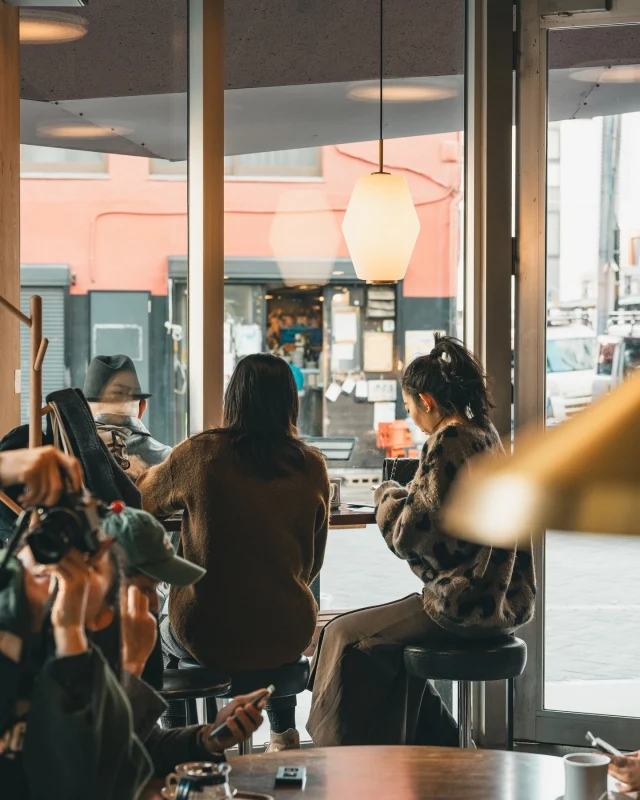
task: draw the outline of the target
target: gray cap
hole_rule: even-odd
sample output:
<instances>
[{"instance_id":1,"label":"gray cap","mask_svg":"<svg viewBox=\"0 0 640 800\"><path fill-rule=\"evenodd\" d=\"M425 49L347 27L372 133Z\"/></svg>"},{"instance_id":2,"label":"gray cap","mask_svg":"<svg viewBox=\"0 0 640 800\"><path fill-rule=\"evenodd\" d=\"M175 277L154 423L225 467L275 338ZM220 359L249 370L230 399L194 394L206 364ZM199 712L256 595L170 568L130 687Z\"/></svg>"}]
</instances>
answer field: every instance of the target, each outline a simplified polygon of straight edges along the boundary
<instances>
[{"instance_id":1,"label":"gray cap","mask_svg":"<svg viewBox=\"0 0 640 800\"><path fill-rule=\"evenodd\" d=\"M206 573L205 569L176 555L165 529L159 521L147 512L126 506L120 513L111 513L105 519L102 526L103 531L109 536L113 536L125 552L129 568L146 575L157 581L181 587L192 585Z\"/></svg>"}]
</instances>

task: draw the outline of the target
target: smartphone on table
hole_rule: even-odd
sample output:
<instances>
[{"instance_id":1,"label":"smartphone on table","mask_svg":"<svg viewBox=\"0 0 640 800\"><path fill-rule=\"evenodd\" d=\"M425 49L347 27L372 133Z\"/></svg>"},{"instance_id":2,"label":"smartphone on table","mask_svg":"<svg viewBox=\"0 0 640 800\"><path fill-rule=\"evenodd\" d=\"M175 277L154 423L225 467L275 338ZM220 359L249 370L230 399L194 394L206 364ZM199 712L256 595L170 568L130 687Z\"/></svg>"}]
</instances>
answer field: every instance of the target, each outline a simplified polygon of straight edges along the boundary
<instances>
[{"instance_id":1,"label":"smartphone on table","mask_svg":"<svg viewBox=\"0 0 640 800\"><path fill-rule=\"evenodd\" d=\"M225 720L225 722L213 729L209 734L207 738L211 740L219 736L222 737L231 735L231 733ZM268 700L275 691L275 685L270 685L252 701L251 705L257 708L260 703L265 700ZM235 715L229 718L235 719Z\"/></svg>"}]
</instances>

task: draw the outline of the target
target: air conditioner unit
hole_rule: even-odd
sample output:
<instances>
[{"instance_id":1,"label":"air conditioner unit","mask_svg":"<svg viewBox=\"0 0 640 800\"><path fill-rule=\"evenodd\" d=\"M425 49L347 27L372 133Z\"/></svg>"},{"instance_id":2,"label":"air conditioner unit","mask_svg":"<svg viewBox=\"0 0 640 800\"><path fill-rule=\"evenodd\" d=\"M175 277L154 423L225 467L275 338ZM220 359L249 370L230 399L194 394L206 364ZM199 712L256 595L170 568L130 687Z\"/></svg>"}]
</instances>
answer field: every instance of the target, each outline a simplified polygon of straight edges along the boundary
<instances>
[{"instance_id":1,"label":"air conditioner unit","mask_svg":"<svg viewBox=\"0 0 640 800\"><path fill-rule=\"evenodd\" d=\"M8 5L22 7L56 8L84 7L88 5L89 0L3 0Z\"/></svg>"}]
</instances>

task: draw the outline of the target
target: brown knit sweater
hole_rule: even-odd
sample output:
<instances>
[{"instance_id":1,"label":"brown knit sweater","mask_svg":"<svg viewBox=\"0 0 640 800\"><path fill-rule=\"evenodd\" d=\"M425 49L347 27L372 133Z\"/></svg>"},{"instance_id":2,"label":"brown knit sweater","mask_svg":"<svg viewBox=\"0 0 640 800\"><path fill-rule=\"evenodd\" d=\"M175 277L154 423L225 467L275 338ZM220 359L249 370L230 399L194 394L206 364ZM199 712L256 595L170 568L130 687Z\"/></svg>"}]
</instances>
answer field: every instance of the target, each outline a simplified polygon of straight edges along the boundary
<instances>
[{"instance_id":1,"label":"brown knit sweater","mask_svg":"<svg viewBox=\"0 0 640 800\"><path fill-rule=\"evenodd\" d=\"M317 449L307 449L307 470L267 481L242 469L231 457L229 440L222 434L206 434L187 440L175 448L166 462L149 470L138 482L146 510L159 517L184 509L180 546L182 556L206 568L208 573L192 587L170 589L169 618L178 639L204 666L225 671L240 671L280 666L294 660L308 647L316 626L317 607L308 586L320 571L324 556L329 518L329 479L324 461Z\"/></svg>"},{"instance_id":2,"label":"brown knit sweater","mask_svg":"<svg viewBox=\"0 0 640 800\"><path fill-rule=\"evenodd\" d=\"M376 491L377 521L389 547L395 555L407 561L412 570L424 583L423 595L425 611L440 626L459 635L482 636L512 632L532 619L535 602L535 579L531 549L507 550L477 545L450 537L441 528L439 518L440 510L453 481L460 470L469 468L469 458L482 451L504 452L498 434L492 425L486 430L473 424L461 425L451 424L429 437L423 449L418 470L409 490L392 481L383 483Z\"/></svg>"}]
</instances>

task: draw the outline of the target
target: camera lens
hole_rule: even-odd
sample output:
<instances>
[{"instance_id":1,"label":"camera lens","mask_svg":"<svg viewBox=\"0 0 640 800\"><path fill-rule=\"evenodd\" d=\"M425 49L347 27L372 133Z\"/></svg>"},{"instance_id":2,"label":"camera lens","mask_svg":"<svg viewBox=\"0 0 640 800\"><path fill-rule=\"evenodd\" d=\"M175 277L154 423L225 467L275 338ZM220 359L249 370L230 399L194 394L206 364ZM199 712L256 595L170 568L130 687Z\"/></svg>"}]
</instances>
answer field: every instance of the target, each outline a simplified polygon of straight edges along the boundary
<instances>
[{"instance_id":1,"label":"camera lens","mask_svg":"<svg viewBox=\"0 0 640 800\"><path fill-rule=\"evenodd\" d=\"M70 548L70 543L56 532L43 530L32 532L27 537L27 542L31 549L35 560L41 564L54 564L60 561Z\"/></svg>"}]
</instances>

